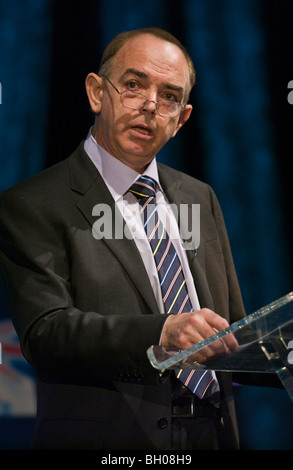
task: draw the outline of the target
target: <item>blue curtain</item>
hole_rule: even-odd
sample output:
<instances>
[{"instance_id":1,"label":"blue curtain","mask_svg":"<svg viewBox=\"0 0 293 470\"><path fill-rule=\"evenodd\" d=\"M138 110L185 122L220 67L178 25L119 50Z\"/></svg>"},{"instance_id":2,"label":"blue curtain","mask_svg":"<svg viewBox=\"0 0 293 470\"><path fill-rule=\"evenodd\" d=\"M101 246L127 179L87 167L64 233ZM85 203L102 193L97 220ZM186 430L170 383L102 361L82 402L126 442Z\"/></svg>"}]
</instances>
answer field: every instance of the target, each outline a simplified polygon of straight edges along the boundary
<instances>
[{"instance_id":1,"label":"blue curtain","mask_svg":"<svg viewBox=\"0 0 293 470\"><path fill-rule=\"evenodd\" d=\"M0 108L0 187L1 191L43 169L45 164L45 140L50 64L50 47L51 29L50 0L29 0L25 2L18 0L11 2L0 2L0 79L2 86L2 104Z\"/></svg>"},{"instance_id":2,"label":"blue curtain","mask_svg":"<svg viewBox=\"0 0 293 470\"><path fill-rule=\"evenodd\" d=\"M0 117L0 192L44 169L46 162L46 126L48 107L51 43L51 17L50 0L0 1L0 80L1 84ZM33 413L35 409L35 380L33 371L22 357L15 332L9 319L9 315L3 293L0 285L0 341L2 345L2 366L0 363L0 449L27 449L30 445L33 423Z\"/></svg>"},{"instance_id":3,"label":"blue curtain","mask_svg":"<svg viewBox=\"0 0 293 470\"><path fill-rule=\"evenodd\" d=\"M198 68L198 89L196 106L205 148L204 166L207 181L214 187L220 199L226 220L246 307L249 313L286 293L290 290L285 260L286 256L284 245L279 241L283 225L282 213L280 205L280 184L272 140L272 130L269 118L269 102L265 56L265 41L260 22L259 3L254 0L226 0L222 2L214 0L195 2L186 0L184 9L187 34L187 41Z\"/></svg>"}]
</instances>

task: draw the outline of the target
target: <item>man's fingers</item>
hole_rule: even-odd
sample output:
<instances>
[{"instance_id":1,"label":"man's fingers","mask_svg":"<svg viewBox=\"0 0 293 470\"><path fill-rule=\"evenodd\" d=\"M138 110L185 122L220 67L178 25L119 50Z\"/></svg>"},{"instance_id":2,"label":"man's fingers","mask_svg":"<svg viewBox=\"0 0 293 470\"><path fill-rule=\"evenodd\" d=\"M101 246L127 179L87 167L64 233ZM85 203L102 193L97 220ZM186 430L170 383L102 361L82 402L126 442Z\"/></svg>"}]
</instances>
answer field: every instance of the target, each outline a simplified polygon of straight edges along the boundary
<instances>
[{"instance_id":1,"label":"man's fingers","mask_svg":"<svg viewBox=\"0 0 293 470\"><path fill-rule=\"evenodd\" d=\"M205 308L200 311L180 314L178 315L171 315L165 324L162 334L162 339L161 344L164 346L174 346L182 350L188 349L195 344L199 343L229 326L227 321L211 310ZM208 346L196 353L197 361L202 363L211 358L218 355L228 354L238 349L238 343L232 333L227 334L212 343Z\"/></svg>"},{"instance_id":2,"label":"man's fingers","mask_svg":"<svg viewBox=\"0 0 293 470\"><path fill-rule=\"evenodd\" d=\"M228 333L223 334L219 339L211 344L211 348L218 354L225 353L229 353L237 351L238 347L238 343L236 339L232 333ZM229 327L229 323L223 318L218 315L214 312L210 310L206 309L202 309L202 313L213 331L209 336L220 333L221 331L226 329Z\"/></svg>"}]
</instances>

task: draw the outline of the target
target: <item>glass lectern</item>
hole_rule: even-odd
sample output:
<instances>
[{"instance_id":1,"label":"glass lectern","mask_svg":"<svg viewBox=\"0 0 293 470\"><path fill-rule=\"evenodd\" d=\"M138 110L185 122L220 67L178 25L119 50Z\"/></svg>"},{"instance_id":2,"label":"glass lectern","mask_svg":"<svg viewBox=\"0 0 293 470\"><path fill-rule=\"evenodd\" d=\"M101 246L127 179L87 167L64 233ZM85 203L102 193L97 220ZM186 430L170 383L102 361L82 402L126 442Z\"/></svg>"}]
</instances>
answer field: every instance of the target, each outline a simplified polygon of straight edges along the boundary
<instances>
[{"instance_id":1,"label":"glass lectern","mask_svg":"<svg viewBox=\"0 0 293 470\"><path fill-rule=\"evenodd\" d=\"M193 369L209 369L217 371L236 372L276 373L293 402L293 291L277 300L249 315L243 319L232 324L227 328L184 351L155 345L150 347L146 352L153 367L163 372L170 369L186 368ZM213 342L220 341L228 334L233 334L237 341L239 346L236 352L222 354L214 357L207 362L199 363L196 358L198 351L203 352L204 348L211 347Z\"/></svg>"}]
</instances>

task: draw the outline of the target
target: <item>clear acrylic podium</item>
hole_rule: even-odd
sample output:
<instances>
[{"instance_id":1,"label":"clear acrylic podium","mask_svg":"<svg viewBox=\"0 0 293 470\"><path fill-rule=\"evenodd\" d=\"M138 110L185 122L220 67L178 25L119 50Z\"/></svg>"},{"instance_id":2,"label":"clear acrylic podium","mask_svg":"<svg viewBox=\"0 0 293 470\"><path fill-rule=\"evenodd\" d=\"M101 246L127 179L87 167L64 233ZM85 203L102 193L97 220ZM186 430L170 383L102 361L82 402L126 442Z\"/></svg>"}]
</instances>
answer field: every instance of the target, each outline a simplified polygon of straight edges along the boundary
<instances>
[{"instance_id":1,"label":"clear acrylic podium","mask_svg":"<svg viewBox=\"0 0 293 470\"><path fill-rule=\"evenodd\" d=\"M293 402L293 292L286 295L251 314L243 319L232 324L227 328L186 350L182 351L175 348L168 348L160 346L152 346L146 351L152 366L162 372L166 370L182 368L197 369L210 369L215 371L261 373L276 373ZM219 341L228 334L233 334L237 341L239 346L236 352L223 354L210 359L208 363L200 363L195 360L196 353L209 346L214 342Z\"/></svg>"}]
</instances>

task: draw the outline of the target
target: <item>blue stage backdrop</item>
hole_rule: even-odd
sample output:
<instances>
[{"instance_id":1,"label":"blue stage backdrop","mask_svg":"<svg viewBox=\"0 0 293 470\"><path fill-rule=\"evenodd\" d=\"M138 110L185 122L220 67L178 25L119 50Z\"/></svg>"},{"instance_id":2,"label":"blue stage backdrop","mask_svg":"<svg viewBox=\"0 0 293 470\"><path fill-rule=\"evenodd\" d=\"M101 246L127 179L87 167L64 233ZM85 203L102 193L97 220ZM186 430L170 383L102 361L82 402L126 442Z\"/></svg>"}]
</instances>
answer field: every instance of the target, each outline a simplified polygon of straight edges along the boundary
<instances>
[{"instance_id":1,"label":"blue stage backdrop","mask_svg":"<svg viewBox=\"0 0 293 470\"><path fill-rule=\"evenodd\" d=\"M34 174L45 168L45 148L51 44L51 6L49 0L29 0L25 2L18 0L8 2L0 1L0 78L2 93L0 109L0 192ZM35 383L34 372L24 360L21 354L17 337L11 323L1 288L0 293L1 309L0 314L0 341L2 345L2 365L0 365L0 449L24 449L29 447L35 409Z\"/></svg>"},{"instance_id":2,"label":"blue stage backdrop","mask_svg":"<svg viewBox=\"0 0 293 470\"><path fill-rule=\"evenodd\" d=\"M203 179L213 186L220 200L226 221L246 308L249 313L291 290L292 275L288 260L289 238L285 222L286 216L278 150L276 146L275 123L272 117L268 57L268 35L264 10L269 17L268 2L252 0L183 0L179 3L172 0L151 0L147 3L116 0L73 2L46 0L0 2L0 192L38 172L57 159L48 149L54 148L54 122L68 120L78 125L91 117L78 114L76 91L61 87L62 94L53 93L55 81L60 80L58 73L62 67L77 71L87 64L92 64L113 36L124 30L147 26L158 26L169 30L185 43L194 60L197 71L197 84L190 97L194 108L192 118L175 139L168 144L157 158L163 162ZM0 449L17 449L28 448L34 418L35 406L34 373L22 358L3 295L1 294L0 331L3 363L0 368ZM236 387L241 442L244 449L293 449L293 406L284 391L250 387ZM60 138L74 148L85 135L65 132ZM291 2L282 2L283 20L289 12L293 19ZM72 108L64 109L63 100L68 90ZM289 54L281 56L283 61L290 60L293 42L287 44ZM87 27L87 17L93 29L92 38L99 38L99 42L91 41L91 32ZM71 42L80 45L76 51L69 50ZM286 85L293 76L284 77L284 94ZM80 56L88 58L88 62L81 62ZM283 26L279 18L280 35Z\"/></svg>"}]
</instances>

